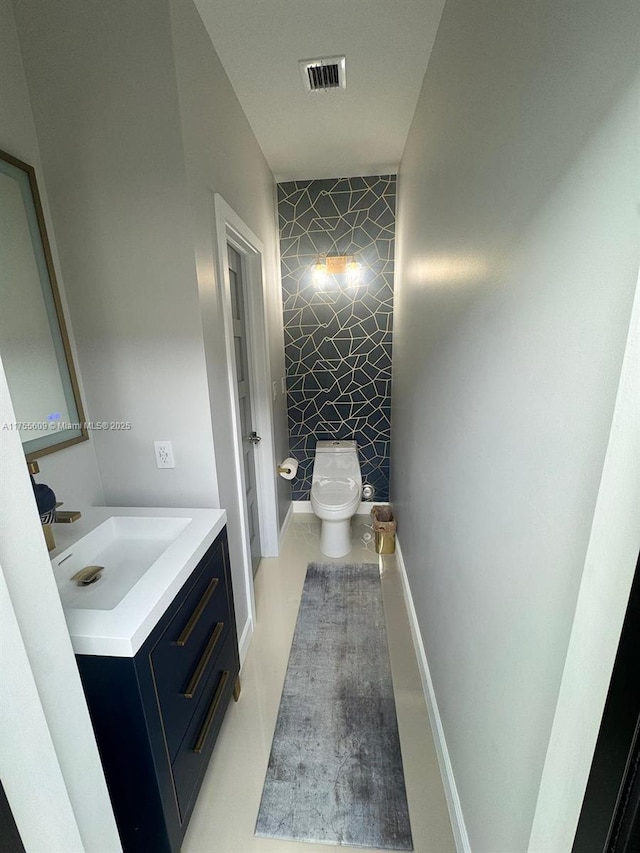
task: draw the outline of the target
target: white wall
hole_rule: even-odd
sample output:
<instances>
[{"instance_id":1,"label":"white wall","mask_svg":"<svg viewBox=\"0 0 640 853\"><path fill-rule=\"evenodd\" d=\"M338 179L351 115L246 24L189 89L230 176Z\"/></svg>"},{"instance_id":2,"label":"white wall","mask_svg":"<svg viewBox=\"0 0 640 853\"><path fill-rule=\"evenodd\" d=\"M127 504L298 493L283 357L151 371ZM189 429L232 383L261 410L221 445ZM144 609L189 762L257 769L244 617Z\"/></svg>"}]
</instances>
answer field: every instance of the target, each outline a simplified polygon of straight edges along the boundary
<instances>
[{"instance_id":1,"label":"white wall","mask_svg":"<svg viewBox=\"0 0 640 853\"><path fill-rule=\"evenodd\" d=\"M22 841L26 851L49 850L64 850L70 853L84 853L84 849L39 696L1 566L0 567L0 612L2 616L2 634L0 646L0 663L2 667L3 700L0 706L0 773ZM32 785L35 778L41 782L37 785ZM25 750L25 743L31 746Z\"/></svg>"},{"instance_id":2,"label":"white wall","mask_svg":"<svg viewBox=\"0 0 640 853\"><path fill-rule=\"evenodd\" d=\"M212 434L199 299L212 283L210 205L213 191L219 191L265 244L272 374L277 378L284 374L283 338L276 255L277 250L273 178L192 2L106 5L95 0L66 0L53 6L43 0L25 0L16 5L20 37L61 254L92 420L131 420L133 429L125 434L113 432L94 434L107 503L137 503L196 506L220 504L211 449ZM152 440L172 439L177 466L172 472L155 468ZM279 450L286 456L286 408L281 393L273 407ZM288 486L282 482L280 489L281 517L288 507ZM217 360L213 369L223 374L223 365Z\"/></svg>"},{"instance_id":3,"label":"white wall","mask_svg":"<svg viewBox=\"0 0 640 853\"><path fill-rule=\"evenodd\" d=\"M97 0L65 0L54 5L43 0L23 0L14 7L69 304L84 380L87 406L93 421L131 422L132 430L93 433L107 505L219 506L196 276L189 213L168 2L104 3ZM163 470L156 468L153 446L154 439L171 439L177 467Z\"/></svg>"},{"instance_id":4,"label":"white wall","mask_svg":"<svg viewBox=\"0 0 640 853\"><path fill-rule=\"evenodd\" d=\"M248 615L236 492L233 488L229 399L219 287L213 272L213 193L218 191L264 242L271 370L275 381L285 374L273 178L219 61L192 0L106 4L96 0L66 0L53 6L44 0L23 0L15 6L19 33L67 290L91 420L131 422L131 430L93 433L107 505L220 506L227 508L238 626L243 631ZM286 401L280 391L273 409L279 458L287 456ZM172 440L176 469L158 470L154 461L153 440ZM282 524L290 501L290 486L279 480L279 513Z\"/></svg>"},{"instance_id":5,"label":"white wall","mask_svg":"<svg viewBox=\"0 0 640 853\"><path fill-rule=\"evenodd\" d=\"M48 555L18 432L1 432L0 449L0 606L0 641L3 700L0 730L0 769L6 793L27 853L40 853L45 850L96 853L116 853L121 849L114 817L66 623ZM3 367L0 360L0 424L15 419Z\"/></svg>"},{"instance_id":6,"label":"white wall","mask_svg":"<svg viewBox=\"0 0 640 853\"><path fill-rule=\"evenodd\" d=\"M575 835L607 695L636 567L632 557L638 553L638 514L640 500L640 278L637 288L611 429L568 649L538 796L529 846L529 853L551 850L570 850Z\"/></svg>"},{"instance_id":7,"label":"white wall","mask_svg":"<svg viewBox=\"0 0 640 853\"><path fill-rule=\"evenodd\" d=\"M474 853L519 853L527 848L593 521L638 270L637 103L636 11L632 2L580 4L569 0L495 0L490 9L469 0L448 0L399 172L398 253L394 338L392 488L402 548L469 838ZM628 573L637 558L638 531L605 530L629 563L606 566L608 571ZM539 849L534 853L564 853L564 849Z\"/></svg>"},{"instance_id":8,"label":"white wall","mask_svg":"<svg viewBox=\"0 0 640 853\"><path fill-rule=\"evenodd\" d=\"M65 295L65 282L60 270L55 232L49 209L47 187L43 174L38 143L20 51L12 7L9 0L0 0L0 114L0 148L35 167L60 292L67 320L69 316ZM41 474L37 479L50 485L67 508L79 509L101 503L103 495L93 441L89 440L39 460ZM83 400L85 400L82 369L78 362L73 331L67 324Z\"/></svg>"},{"instance_id":9,"label":"white wall","mask_svg":"<svg viewBox=\"0 0 640 853\"><path fill-rule=\"evenodd\" d=\"M0 752L0 775L26 850L30 853L48 849L88 851L119 850L120 845L101 765L58 593L54 581L18 434L4 431L0 433L0 485L1 639L3 699ZM64 285L48 205L47 193L10 0L0 0L0 148L35 167L62 300L66 310ZM93 442L87 441L41 459L39 481L49 483L66 506L80 509L101 502L102 492ZM16 419L0 361L0 425ZM71 347L75 350L73 335L69 328ZM78 378L82 389L82 371L78 369Z\"/></svg>"},{"instance_id":10,"label":"white wall","mask_svg":"<svg viewBox=\"0 0 640 853\"><path fill-rule=\"evenodd\" d=\"M264 299L267 312L267 333L270 361L268 368L272 380L277 382L278 395L273 407L275 444L278 459L286 458L288 450L285 397L280 391L280 377L284 375L284 349L280 279L276 260L277 238L274 179L226 75L197 10L192 0L171 0L173 39L191 211L191 222L201 306L221 505L227 508L232 566L238 574L243 566L239 511L235 481L231 416L225 347L225 333L221 300L223 283L216 280L213 220L213 196L217 192L262 242L264 249ZM290 485L277 477L279 521L282 526L290 500ZM268 447L259 447L257 452L268 452Z\"/></svg>"}]
</instances>

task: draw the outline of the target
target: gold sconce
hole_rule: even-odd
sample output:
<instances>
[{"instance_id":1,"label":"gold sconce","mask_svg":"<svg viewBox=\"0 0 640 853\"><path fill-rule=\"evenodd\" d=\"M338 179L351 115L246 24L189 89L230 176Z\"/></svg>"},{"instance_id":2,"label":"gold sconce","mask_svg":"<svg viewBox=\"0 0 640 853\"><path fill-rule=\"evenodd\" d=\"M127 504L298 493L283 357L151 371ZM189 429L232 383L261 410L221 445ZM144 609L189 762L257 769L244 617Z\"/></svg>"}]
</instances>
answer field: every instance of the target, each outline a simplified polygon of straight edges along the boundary
<instances>
[{"instance_id":1,"label":"gold sconce","mask_svg":"<svg viewBox=\"0 0 640 853\"><path fill-rule=\"evenodd\" d=\"M318 255L312 267L312 273L315 283L321 286L326 284L330 275L345 275L349 284L358 284L360 279L361 264L356 260L355 255L346 255L334 256Z\"/></svg>"}]
</instances>

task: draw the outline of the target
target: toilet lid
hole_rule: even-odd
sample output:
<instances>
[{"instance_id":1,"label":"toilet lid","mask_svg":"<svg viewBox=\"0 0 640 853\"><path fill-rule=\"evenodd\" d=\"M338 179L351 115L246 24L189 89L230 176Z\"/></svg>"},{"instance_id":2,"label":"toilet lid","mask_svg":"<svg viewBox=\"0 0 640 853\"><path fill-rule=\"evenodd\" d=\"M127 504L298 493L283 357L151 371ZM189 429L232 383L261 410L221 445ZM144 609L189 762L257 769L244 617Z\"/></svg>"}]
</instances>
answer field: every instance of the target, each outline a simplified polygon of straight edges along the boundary
<instances>
[{"instance_id":1,"label":"toilet lid","mask_svg":"<svg viewBox=\"0 0 640 853\"><path fill-rule=\"evenodd\" d=\"M312 493L316 501L323 506L337 510L343 507L349 506L359 496L360 486L355 480L349 478L339 480L333 479L317 480L312 483Z\"/></svg>"}]
</instances>

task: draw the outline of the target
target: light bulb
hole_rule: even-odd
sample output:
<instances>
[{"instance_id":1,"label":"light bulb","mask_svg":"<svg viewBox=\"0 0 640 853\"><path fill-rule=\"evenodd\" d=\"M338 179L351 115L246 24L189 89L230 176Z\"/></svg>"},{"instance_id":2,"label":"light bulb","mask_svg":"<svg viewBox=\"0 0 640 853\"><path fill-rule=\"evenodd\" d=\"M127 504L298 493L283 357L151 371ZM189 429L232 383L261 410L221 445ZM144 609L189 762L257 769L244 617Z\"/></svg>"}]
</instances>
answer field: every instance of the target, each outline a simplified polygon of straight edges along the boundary
<instances>
[{"instance_id":1,"label":"light bulb","mask_svg":"<svg viewBox=\"0 0 640 853\"><path fill-rule=\"evenodd\" d=\"M346 264L346 274L347 280L349 284L358 284L360 280L361 270L361 265L354 258Z\"/></svg>"},{"instance_id":2,"label":"light bulb","mask_svg":"<svg viewBox=\"0 0 640 853\"><path fill-rule=\"evenodd\" d=\"M312 276L314 283L320 286L324 285L326 282L328 277L326 265L326 262L318 260L312 265Z\"/></svg>"}]
</instances>

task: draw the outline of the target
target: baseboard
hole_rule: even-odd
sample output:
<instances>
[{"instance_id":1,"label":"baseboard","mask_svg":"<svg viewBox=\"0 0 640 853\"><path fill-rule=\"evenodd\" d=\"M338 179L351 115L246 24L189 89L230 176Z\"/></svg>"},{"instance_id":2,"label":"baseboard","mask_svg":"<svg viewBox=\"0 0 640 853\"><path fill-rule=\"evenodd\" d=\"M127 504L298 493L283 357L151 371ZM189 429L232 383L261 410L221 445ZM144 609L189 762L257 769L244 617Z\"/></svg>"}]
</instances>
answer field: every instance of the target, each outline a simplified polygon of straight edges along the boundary
<instances>
[{"instance_id":1,"label":"baseboard","mask_svg":"<svg viewBox=\"0 0 640 853\"><path fill-rule=\"evenodd\" d=\"M248 651L254 628L252 619L248 617L240 636L238 645L239 649L240 666L242 667Z\"/></svg>"},{"instance_id":2,"label":"baseboard","mask_svg":"<svg viewBox=\"0 0 640 853\"><path fill-rule=\"evenodd\" d=\"M370 515L371 509L375 506L385 506L390 503L387 501L362 501L356 513L358 515Z\"/></svg>"},{"instance_id":3,"label":"baseboard","mask_svg":"<svg viewBox=\"0 0 640 853\"><path fill-rule=\"evenodd\" d=\"M356 512L357 515L369 515L372 507L379 505L388 505L388 501L362 501ZM313 514L310 501L292 501L293 513L302 513Z\"/></svg>"},{"instance_id":4,"label":"baseboard","mask_svg":"<svg viewBox=\"0 0 640 853\"><path fill-rule=\"evenodd\" d=\"M294 513L293 502L291 502L288 509L279 534L279 553L282 549L283 542L292 518Z\"/></svg>"},{"instance_id":5,"label":"baseboard","mask_svg":"<svg viewBox=\"0 0 640 853\"><path fill-rule=\"evenodd\" d=\"M456 846L458 853L472 853L445 737L423 641L419 627L415 608L399 541L396 538L396 559L401 578L414 646L421 678L423 690L430 720L441 774Z\"/></svg>"}]
</instances>

